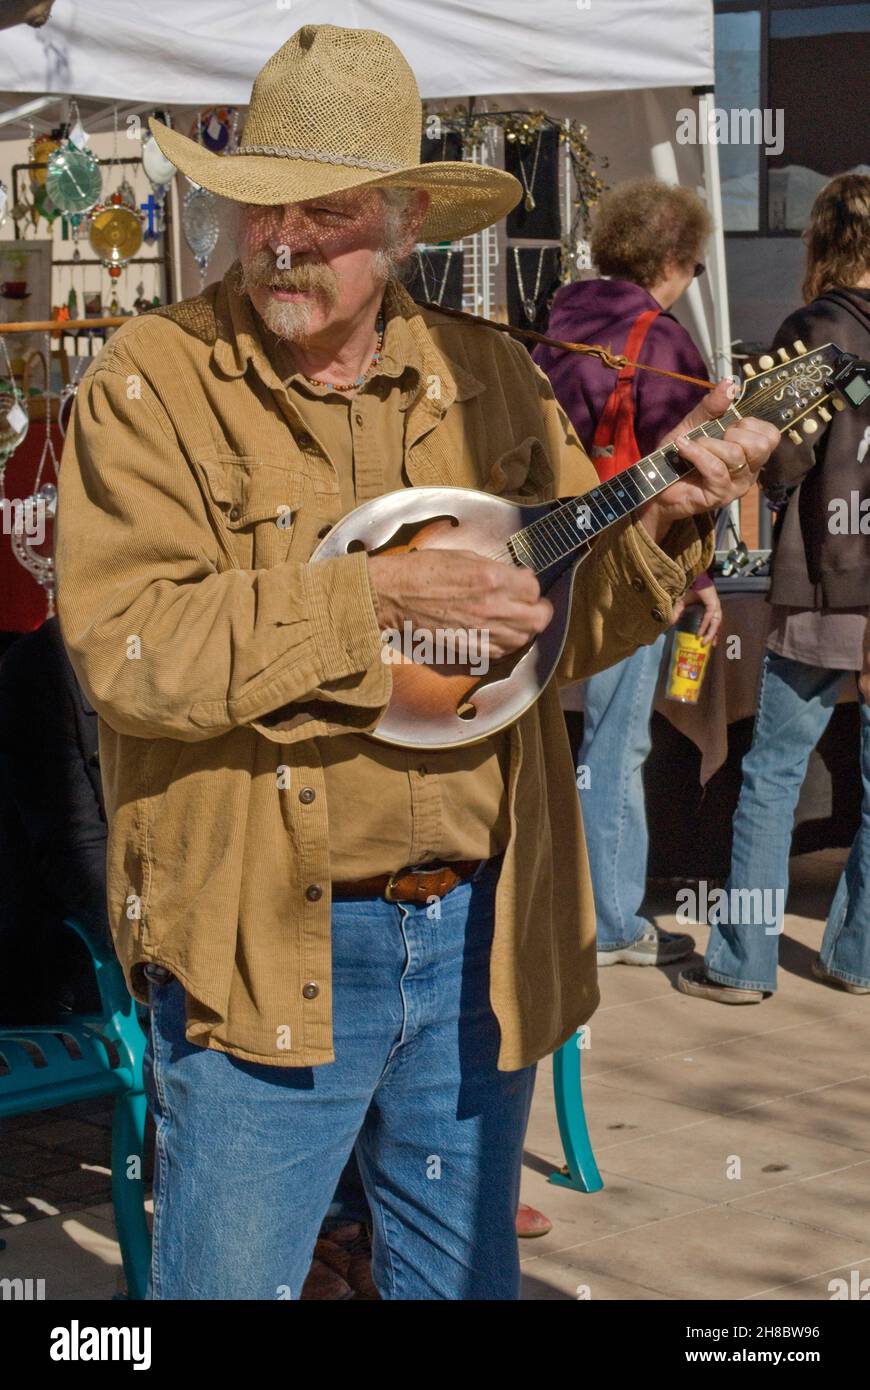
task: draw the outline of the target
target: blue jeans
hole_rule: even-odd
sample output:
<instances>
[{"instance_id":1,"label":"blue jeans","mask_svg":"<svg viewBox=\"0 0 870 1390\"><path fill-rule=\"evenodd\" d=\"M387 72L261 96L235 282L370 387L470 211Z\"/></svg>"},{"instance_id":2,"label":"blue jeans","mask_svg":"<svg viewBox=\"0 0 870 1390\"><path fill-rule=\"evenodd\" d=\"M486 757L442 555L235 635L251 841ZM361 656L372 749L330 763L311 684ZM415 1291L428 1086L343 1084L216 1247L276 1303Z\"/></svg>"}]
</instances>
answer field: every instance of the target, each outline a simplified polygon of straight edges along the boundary
<instances>
[{"instance_id":1,"label":"blue jeans","mask_svg":"<svg viewBox=\"0 0 870 1390\"><path fill-rule=\"evenodd\" d=\"M320 1227L352 1150L357 1160L373 1222L373 1275L383 1299L512 1300L519 1298L519 1265L515 1225L523 1144L536 1070L497 1071L499 1028L489 1004L490 954L498 861L490 861L478 879L458 886L437 905L391 904L377 898L333 903L334 1063L286 1069L248 1062L185 1042L184 989L176 979L151 987L152 1027L145 1059L146 1092L156 1123L151 1299L298 1299Z\"/></svg>"},{"instance_id":2,"label":"blue jeans","mask_svg":"<svg viewBox=\"0 0 870 1390\"><path fill-rule=\"evenodd\" d=\"M584 734L578 757L578 782L596 909L598 950L624 949L639 939L649 924L639 913L645 894L649 840L642 769L651 749L650 723L653 700L667 634L663 633L652 645L641 647L620 663L591 677L585 684Z\"/></svg>"},{"instance_id":3,"label":"blue jeans","mask_svg":"<svg viewBox=\"0 0 870 1390\"><path fill-rule=\"evenodd\" d=\"M714 919L705 959L705 972L719 983L768 991L776 989L779 938L789 881L789 857L795 809L811 752L828 724L845 681L856 679L852 673L813 667L768 651L765 656L752 744L742 764L742 787L734 820L731 868L723 907L711 914ZM822 967L840 979L870 987L870 707L860 699L862 800L861 822L833 899L820 951Z\"/></svg>"}]
</instances>

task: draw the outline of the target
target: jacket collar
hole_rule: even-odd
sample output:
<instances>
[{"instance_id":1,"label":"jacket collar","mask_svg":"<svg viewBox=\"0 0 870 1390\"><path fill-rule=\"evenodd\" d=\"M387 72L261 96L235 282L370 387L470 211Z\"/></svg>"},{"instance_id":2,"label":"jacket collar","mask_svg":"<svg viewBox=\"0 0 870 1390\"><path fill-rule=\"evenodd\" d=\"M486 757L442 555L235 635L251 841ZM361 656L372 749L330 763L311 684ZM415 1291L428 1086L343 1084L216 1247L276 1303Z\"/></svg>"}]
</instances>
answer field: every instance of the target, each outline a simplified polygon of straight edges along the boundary
<instances>
[{"instance_id":1,"label":"jacket collar","mask_svg":"<svg viewBox=\"0 0 870 1390\"><path fill-rule=\"evenodd\" d=\"M440 415L455 401L465 400L484 391L484 385L463 366L436 348L420 308L400 283L390 280L384 294L385 335L379 373L396 378L407 372L410 381L403 394L403 409L428 401L436 407L434 414ZM247 295L240 291L240 263L236 260L225 274L214 300L215 334L211 358L224 376L239 377L251 366L270 389L284 391L284 386L267 355L257 324L256 314ZM434 379L438 381L438 392L430 393L429 387Z\"/></svg>"}]
</instances>

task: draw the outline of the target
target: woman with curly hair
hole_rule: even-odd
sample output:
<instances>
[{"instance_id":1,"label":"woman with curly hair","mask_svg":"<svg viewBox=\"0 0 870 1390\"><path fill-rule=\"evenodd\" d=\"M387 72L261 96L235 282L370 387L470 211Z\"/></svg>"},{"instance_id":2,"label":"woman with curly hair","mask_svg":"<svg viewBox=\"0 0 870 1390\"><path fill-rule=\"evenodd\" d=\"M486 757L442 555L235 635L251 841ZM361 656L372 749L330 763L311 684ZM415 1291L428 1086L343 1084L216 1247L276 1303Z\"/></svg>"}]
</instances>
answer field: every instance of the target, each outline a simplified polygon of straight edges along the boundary
<instances>
[{"instance_id":1,"label":"woman with curly hair","mask_svg":"<svg viewBox=\"0 0 870 1390\"><path fill-rule=\"evenodd\" d=\"M600 278L576 282L560 288L554 299L547 333L562 340L603 344L635 361L704 379L709 370L686 330L668 311L703 269L702 253L713 226L703 202L693 191L647 178L622 184L604 195L596 210L590 250ZM666 637L664 633L652 644L585 682L584 736L579 755L578 779L596 904L598 964L660 965L684 958L695 948L691 936L661 931L640 914L646 885L648 839L642 769L651 748L651 709ZM613 372L597 359L541 346L532 355L549 377L555 393L604 480L651 452L705 394L703 388L647 372L622 369L615 382ZM722 610L710 575L701 575L674 611L677 618L687 602L704 604L701 638L716 641Z\"/></svg>"}]
</instances>

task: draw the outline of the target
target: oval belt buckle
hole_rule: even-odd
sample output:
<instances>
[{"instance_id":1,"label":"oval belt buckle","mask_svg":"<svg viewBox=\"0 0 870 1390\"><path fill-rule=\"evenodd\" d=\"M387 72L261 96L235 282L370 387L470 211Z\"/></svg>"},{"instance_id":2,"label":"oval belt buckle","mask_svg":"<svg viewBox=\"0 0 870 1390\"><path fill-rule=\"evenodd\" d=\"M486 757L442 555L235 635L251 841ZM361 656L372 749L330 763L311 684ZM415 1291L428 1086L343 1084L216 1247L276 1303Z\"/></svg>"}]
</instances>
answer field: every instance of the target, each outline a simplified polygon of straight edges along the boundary
<instances>
[{"instance_id":1,"label":"oval belt buckle","mask_svg":"<svg viewBox=\"0 0 870 1390\"><path fill-rule=\"evenodd\" d=\"M398 886L397 880L399 876L396 872L390 875L384 891L384 897L387 902L397 902L402 900L394 896Z\"/></svg>"}]
</instances>

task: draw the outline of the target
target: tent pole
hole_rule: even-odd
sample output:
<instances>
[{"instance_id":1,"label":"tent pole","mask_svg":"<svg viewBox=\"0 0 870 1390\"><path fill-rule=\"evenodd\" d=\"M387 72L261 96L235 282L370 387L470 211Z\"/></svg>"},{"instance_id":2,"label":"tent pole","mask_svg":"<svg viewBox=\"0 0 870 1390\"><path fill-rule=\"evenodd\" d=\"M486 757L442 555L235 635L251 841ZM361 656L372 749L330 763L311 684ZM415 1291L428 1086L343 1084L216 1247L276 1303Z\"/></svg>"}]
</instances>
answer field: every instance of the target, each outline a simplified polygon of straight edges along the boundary
<instances>
[{"instance_id":1,"label":"tent pole","mask_svg":"<svg viewBox=\"0 0 870 1390\"><path fill-rule=\"evenodd\" d=\"M708 136L715 129L713 114L715 96L714 87L693 88L698 98L698 127L701 138L704 183L707 206L714 225L708 253L713 310L713 377L731 375L733 371L723 215L718 144ZM736 532L740 535L740 507L736 501L729 505L729 515Z\"/></svg>"}]
</instances>

